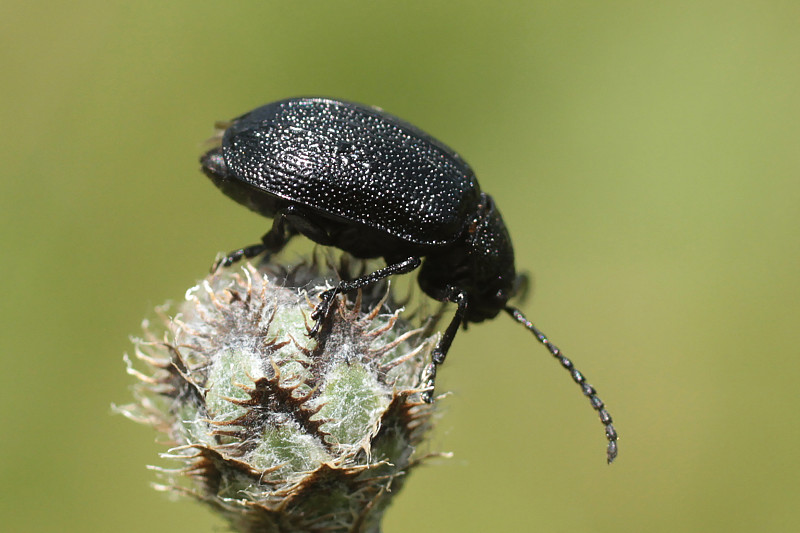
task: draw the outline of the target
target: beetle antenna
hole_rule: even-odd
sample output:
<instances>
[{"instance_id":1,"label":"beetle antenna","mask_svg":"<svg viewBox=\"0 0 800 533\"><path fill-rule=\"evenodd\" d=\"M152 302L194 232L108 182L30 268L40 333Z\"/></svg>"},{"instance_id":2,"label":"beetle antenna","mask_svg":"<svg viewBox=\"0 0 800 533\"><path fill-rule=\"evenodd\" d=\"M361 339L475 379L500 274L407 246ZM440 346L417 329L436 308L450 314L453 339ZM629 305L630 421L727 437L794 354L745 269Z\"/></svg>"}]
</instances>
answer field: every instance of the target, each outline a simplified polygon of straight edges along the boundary
<instances>
[{"instance_id":1,"label":"beetle antenna","mask_svg":"<svg viewBox=\"0 0 800 533\"><path fill-rule=\"evenodd\" d=\"M583 374L577 370L571 360L564 356L560 350L550 342L546 335L532 324L521 311L513 307L508 306L504 309L512 318L530 330L541 344L545 346L552 355L560 362L563 367L569 371L574 381L582 388L584 395L588 397L592 406L598 413L600 419L605 428L606 436L608 440L607 455L608 464L612 463L618 454L617 433L612 424L612 418L601 399L597 396L597 392L586 380Z\"/></svg>"}]
</instances>

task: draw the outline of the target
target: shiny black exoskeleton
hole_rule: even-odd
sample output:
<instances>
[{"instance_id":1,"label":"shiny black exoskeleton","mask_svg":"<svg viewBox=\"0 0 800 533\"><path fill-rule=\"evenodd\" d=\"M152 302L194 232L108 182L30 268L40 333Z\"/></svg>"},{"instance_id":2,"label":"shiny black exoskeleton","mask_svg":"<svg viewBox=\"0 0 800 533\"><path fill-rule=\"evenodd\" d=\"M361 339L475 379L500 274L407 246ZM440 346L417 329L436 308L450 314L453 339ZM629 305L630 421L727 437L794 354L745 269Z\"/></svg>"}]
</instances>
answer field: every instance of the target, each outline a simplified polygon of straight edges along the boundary
<instances>
[{"instance_id":1,"label":"shiny black exoskeleton","mask_svg":"<svg viewBox=\"0 0 800 533\"><path fill-rule=\"evenodd\" d=\"M417 128L377 108L326 98L293 98L265 105L229 122L219 145L201 157L202 169L224 193L247 207L274 220L271 230L262 237L262 242L232 252L217 264L225 267L244 257L281 250L292 236L299 233L319 244L336 247L360 258L384 257L388 266L360 278L344 281L325 293L311 316L315 321L311 334L316 336L337 294L352 291L392 275L410 272L421 266L417 281L425 293L437 300L458 304L455 314L434 351L428 373L425 400L431 402L437 367L442 364L460 325L490 319L503 310L530 329L572 375L600 415L609 441L607 461L611 462L617 454L617 436L607 411L594 390L566 357L516 309L507 305L519 282L515 270L512 244L499 210L490 196L481 191L471 167L453 150Z\"/></svg>"}]
</instances>

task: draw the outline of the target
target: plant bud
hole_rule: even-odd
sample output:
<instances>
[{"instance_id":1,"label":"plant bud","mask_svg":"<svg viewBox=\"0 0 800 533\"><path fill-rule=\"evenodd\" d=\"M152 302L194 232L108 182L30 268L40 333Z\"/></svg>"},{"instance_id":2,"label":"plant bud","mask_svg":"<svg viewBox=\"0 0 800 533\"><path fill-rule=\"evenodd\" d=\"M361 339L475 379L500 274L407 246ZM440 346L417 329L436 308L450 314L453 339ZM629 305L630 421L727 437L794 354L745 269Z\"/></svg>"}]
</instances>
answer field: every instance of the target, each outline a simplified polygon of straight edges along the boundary
<instances>
[{"instance_id":1,"label":"plant bud","mask_svg":"<svg viewBox=\"0 0 800 533\"><path fill-rule=\"evenodd\" d=\"M161 456L178 462L178 469L156 468L162 481L157 488L194 496L221 512L239 532L378 532L385 509L419 459L415 451L431 423L432 406L421 402L420 388L436 339L403 321L388 291L369 290L340 299L316 338L309 337L311 310L334 273L319 273L316 265L306 264L291 268L265 263L260 268L221 269L190 290L172 318L163 310L161 328L145 322L145 338L135 340L138 371L127 356L128 372L139 379L133 390L137 403L119 408L129 418L151 425L166 436L171 448Z\"/></svg>"}]
</instances>

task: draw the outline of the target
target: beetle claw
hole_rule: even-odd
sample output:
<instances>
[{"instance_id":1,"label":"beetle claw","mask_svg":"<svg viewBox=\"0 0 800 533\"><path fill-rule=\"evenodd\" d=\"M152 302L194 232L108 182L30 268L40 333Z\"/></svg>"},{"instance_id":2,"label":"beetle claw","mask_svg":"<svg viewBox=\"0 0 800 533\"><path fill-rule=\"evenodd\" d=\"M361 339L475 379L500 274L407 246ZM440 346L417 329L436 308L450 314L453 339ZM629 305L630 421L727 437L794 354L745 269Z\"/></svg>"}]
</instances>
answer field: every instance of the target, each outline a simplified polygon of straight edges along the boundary
<instances>
[{"instance_id":1,"label":"beetle claw","mask_svg":"<svg viewBox=\"0 0 800 533\"><path fill-rule=\"evenodd\" d=\"M309 337L315 338L321 329L322 323L325 320L329 313L331 308L331 304L337 293L335 290L330 289L325 291L321 294L321 302L315 307L310 316L311 319L316 322L309 332Z\"/></svg>"},{"instance_id":2,"label":"beetle claw","mask_svg":"<svg viewBox=\"0 0 800 533\"><path fill-rule=\"evenodd\" d=\"M230 266L233 262L228 255L215 261L211 266L210 273L213 274L217 272L221 269Z\"/></svg>"},{"instance_id":3,"label":"beetle claw","mask_svg":"<svg viewBox=\"0 0 800 533\"><path fill-rule=\"evenodd\" d=\"M423 402L429 404L433 403L433 396L435 384L436 371L437 369L435 363L430 363L424 373L428 376L423 381L423 390L421 394L421 398Z\"/></svg>"}]
</instances>

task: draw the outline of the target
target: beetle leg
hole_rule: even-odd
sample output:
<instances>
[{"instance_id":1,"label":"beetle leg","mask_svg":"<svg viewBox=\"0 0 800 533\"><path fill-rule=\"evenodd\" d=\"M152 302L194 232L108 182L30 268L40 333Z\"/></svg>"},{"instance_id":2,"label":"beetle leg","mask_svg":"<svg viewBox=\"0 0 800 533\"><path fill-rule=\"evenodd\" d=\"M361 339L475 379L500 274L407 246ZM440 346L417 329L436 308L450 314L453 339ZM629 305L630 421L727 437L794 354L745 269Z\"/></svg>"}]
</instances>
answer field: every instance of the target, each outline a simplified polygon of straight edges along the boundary
<instances>
[{"instance_id":1,"label":"beetle leg","mask_svg":"<svg viewBox=\"0 0 800 533\"><path fill-rule=\"evenodd\" d=\"M248 259L256 256L266 251L276 253L282 249L293 235L297 233L291 226L291 224L287 224L288 217L293 215L295 210L292 205L280 212L273 218L273 224L269 232L264 235L261 243L241 248L231 252L221 259L215 262L210 271L214 272L221 267L228 267L244 258Z\"/></svg>"},{"instance_id":2,"label":"beetle leg","mask_svg":"<svg viewBox=\"0 0 800 533\"><path fill-rule=\"evenodd\" d=\"M377 282L391 275L408 273L419 267L422 260L418 257L409 257L406 259L375 271L371 273L349 281L344 280L339 282L336 287L323 292L321 296L321 301L315 308L311 315L312 320L316 320L308 336L315 337L319 331L323 322L330 312L332 303L339 293L345 293L359 289Z\"/></svg>"},{"instance_id":3,"label":"beetle leg","mask_svg":"<svg viewBox=\"0 0 800 533\"><path fill-rule=\"evenodd\" d=\"M233 251L229 253L224 257L216 261L211 268L211 273L215 272L222 267L227 267L237 262L243 258L252 258L261 253L265 250L265 246L262 243L241 248Z\"/></svg>"},{"instance_id":4,"label":"beetle leg","mask_svg":"<svg viewBox=\"0 0 800 533\"><path fill-rule=\"evenodd\" d=\"M464 318L467 312L468 300L466 291L449 285L440 300L441 301L456 303L458 307L446 330L433 352L432 357L432 361L426 370L427 377L425 381L425 390L421 398L427 403L432 403L437 369L444 361L460 325L464 322Z\"/></svg>"}]
</instances>

